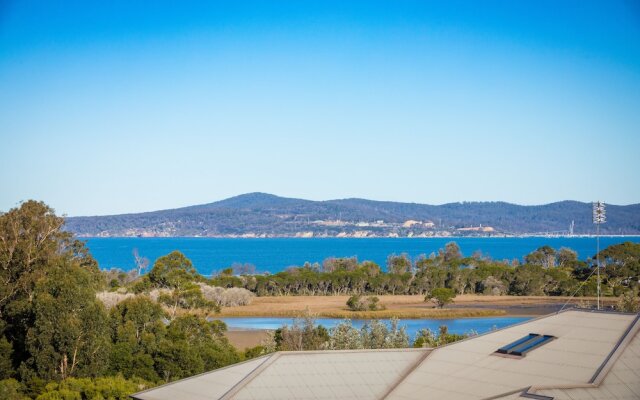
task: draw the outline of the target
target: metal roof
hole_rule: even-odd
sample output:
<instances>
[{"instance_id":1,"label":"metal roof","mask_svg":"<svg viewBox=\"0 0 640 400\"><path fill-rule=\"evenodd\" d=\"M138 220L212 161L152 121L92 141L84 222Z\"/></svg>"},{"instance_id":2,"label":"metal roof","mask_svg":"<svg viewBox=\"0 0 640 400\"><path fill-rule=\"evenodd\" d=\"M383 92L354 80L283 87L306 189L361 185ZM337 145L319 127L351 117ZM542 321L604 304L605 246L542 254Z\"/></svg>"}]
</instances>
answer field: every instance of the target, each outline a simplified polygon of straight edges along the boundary
<instances>
[{"instance_id":1,"label":"metal roof","mask_svg":"<svg viewBox=\"0 0 640 400\"><path fill-rule=\"evenodd\" d=\"M570 310L533 320L434 349L408 349L300 352L281 352L165 385L133 395L135 399L145 400L206 399L425 399L515 399L524 397L546 399L616 399L640 398L640 328L637 315ZM498 349L530 333L555 336L553 340L521 357L506 356L494 353Z\"/></svg>"},{"instance_id":2,"label":"metal roof","mask_svg":"<svg viewBox=\"0 0 640 400\"><path fill-rule=\"evenodd\" d=\"M270 358L265 356L212 371L177 381L134 394L132 398L143 400L189 400L212 399L219 399L239 382Z\"/></svg>"}]
</instances>

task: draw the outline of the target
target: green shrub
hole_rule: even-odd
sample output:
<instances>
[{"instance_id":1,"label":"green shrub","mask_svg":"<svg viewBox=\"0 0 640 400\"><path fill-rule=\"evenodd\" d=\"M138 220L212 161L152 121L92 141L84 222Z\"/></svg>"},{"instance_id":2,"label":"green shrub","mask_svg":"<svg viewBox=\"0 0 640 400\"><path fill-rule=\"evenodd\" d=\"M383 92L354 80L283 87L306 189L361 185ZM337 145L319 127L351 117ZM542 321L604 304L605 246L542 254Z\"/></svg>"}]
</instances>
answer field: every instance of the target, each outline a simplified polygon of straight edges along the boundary
<instances>
[{"instance_id":1,"label":"green shrub","mask_svg":"<svg viewBox=\"0 0 640 400\"><path fill-rule=\"evenodd\" d=\"M429 300L434 302L438 308L443 308L447 304L452 302L456 295L454 290L449 288L437 288L432 291L433 292L425 297L425 301L429 301Z\"/></svg>"},{"instance_id":2,"label":"green shrub","mask_svg":"<svg viewBox=\"0 0 640 400\"><path fill-rule=\"evenodd\" d=\"M373 311L383 310L387 308L383 305L379 304L379 298L376 296L369 296L367 299L367 306L368 310Z\"/></svg>"},{"instance_id":3,"label":"green shrub","mask_svg":"<svg viewBox=\"0 0 640 400\"><path fill-rule=\"evenodd\" d=\"M19 382L14 379L5 379L0 381L0 399L7 400L26 400L29 398L22 394L22 388Z\"/></svg>"},{"instance_id":4,"label":"green shrub","mask_svg":"<svg viewBox=\"0 0 640 400\"><path fill-rule=\"evenodd\" d=\"M346 304L350 311L363 311L365 310L365 306L362 300L360 295L353 295L347 300Z\"/></svg>"},{"instance_id":5,"label":"green shrub","mask_svg":"<svg viewBox=\"0 0 640 400\"><path fill-rule=\"evenodd\" d=\"M616 309L621 312L625 312L634 313L640 312L640 302L637 295L632 290L628 290L621 298L616 306Z\"/></svg>"}]
</instances>

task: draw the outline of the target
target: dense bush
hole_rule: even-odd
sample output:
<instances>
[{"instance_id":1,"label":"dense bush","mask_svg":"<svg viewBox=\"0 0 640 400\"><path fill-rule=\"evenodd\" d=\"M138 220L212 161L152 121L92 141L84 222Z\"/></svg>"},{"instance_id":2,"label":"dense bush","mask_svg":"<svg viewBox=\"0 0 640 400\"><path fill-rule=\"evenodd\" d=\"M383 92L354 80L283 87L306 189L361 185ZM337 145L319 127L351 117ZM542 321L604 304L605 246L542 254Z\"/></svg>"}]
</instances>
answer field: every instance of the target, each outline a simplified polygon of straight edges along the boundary
<instances>
[{"instance_id":1,"label":"dense bush","mask_svg":"<svg viewBox=\"0 0 640 400\"><path fill-rule=\"evenodd\" d=\"M255 294L244 288L226 288L210 286L203 283L200 283L199 285L205 299L213 302L219 306L229 307L238 306L243 306L251 304Z\"/></svg>"},{"instance_id":2,"label":"dense bush","mask_svg":"<svg viewBox=\"0 0 640 400\"><path fill-rule=\"evenodd\" d=\"M385 324L377 320L373 320L367 323L360 329L354 328L349 320L345 320L330 330L330 337L326 347L333 350L358 349L405 348L409 346L409 338L404 327L399 327L397 318L393 318L389 327Z\"/></svg>"},{"instance_id":3,"label":"dense bush","mask_svg":"<svg viewBox=\"0 0 640 400\"><path fill-rule=\"evenodd\" d=\"M277 330L274 335L276 350L290 351L311 350L317 350L324 349L329 339L329 334L326 328L320 325L316 325L314 316L307 312L304 316L295 319L291 326L285 325Z\"/></svg>"},{"instance_id":4,"label":"dense bush","mask_svg":"<svg viewBox=\"0 0 640 400\"><path fill-rule=\"evenodd\" d=\"M375 311L385 309L385 307L379 303L379 298L376 296L370 296L363 300L360 295L357 294L350 296L346 303L347 307L352 311L366 311L364 310Z\"/></svg>"},{"instance_id":5,"label":"dense bush","mask_svg":"<svg viewBox=\"0 0 640 400\"><path fill-rule=\"evenodd\" d=\"M178 252L159 258L150 274L130 280L131 275L113 271L101 272L83 244L61 229L64 221L43 203L30 201L0 216L0 310L0 399L21 400L28 398L44 400L77 399L125 399L132 393L159 383L181 378L237 362L242 357L229 343L224 335L226 325L200 316L200 310L215 311L217 304L207 301L197 283L203 281L186 257ZM236 300L246 289L232 289L228 298ZM157 291L154 302L150 292ZM175 312L178 307L184 311L179 315ZM188 313L197 308L198 313Z\"/></svg>"},{"instance_id":6,"label":"dense bush","mask_svg":"<svg viewBox=\"0 0 640 400\"><path fill-rule=\"evenodd\" d=\"M97 299L102 302L106 309L109 310L116 306L123 301L136 295L132 293L123 293L107 291L103 291L96 294Z\"/></svg>"},{"instance_id":7,"label":"dense bush","mask_svg":"<svg viewBox=\"0 0 640 400\"><path fill-rule=\"evenodd\" d=\"M371 320L360 329L355 328L348 319L343 321L329 330L320 325L316 325L314 316L308 313L302 317L294 319L294 323L290 326L286 325L276 330L275 335L276 350L298 351L303 350L315 350L328 349L332 350L361 349L404 348L409 347L409 338L404 327L399 327L397 318L392 319L389 327L385 324L377 320Z\"/></svg>"},{"instance_id":8,"label":"dense bush","mask_svg":"<svg viewBox=\"0 0 640 400\"><path fill-rule=\"evenodd\" d=\"M620 299L616 307L617 311L632 313L636 313L640 312L640 300L637 294L630 290L625 293Z\"/></svg>"},{"instance_id":9,"label":"dense bush","mask_svg":"<svg viewBox=\"0 0 640 400\"><path fill-rule=\"evenodd\" d=\"M452 334L448 332L448 327L445 325L440 326L438 334L436 334L429 329L421 329L416 335L413 346L418 348L423 347L430 347L428 348L436 347L461 340L471 336L478 335L474 330L464 335L456 334Z\"/></svg>"},{"instance_id":10,"label":"dense bush","mask_svg":"<svg viewBox=\"0 0 640 400\"><path fill-rule=\"evenodd\" d=\"M36 400L70 400L99 399L122 400L128 400L130 394L139 391L143 390L154 385L139 379L127 380L119 376L90 379L83 379L71 378L58 382L52 382L46 385L44 392L37 397Z\"/></svg>"},{"instance_id":11,"label":"dense bush","mask_svg":"<svg viewBox=\"0 0 640 400\"><path fill-rule=\"evenodd\" d=\"M365 310L365 306L363 301L362 300L360 295L356 294L351 296L350 296L346 303L347 307L352 311L363 311Z\"/></svg>"}]
</instances>

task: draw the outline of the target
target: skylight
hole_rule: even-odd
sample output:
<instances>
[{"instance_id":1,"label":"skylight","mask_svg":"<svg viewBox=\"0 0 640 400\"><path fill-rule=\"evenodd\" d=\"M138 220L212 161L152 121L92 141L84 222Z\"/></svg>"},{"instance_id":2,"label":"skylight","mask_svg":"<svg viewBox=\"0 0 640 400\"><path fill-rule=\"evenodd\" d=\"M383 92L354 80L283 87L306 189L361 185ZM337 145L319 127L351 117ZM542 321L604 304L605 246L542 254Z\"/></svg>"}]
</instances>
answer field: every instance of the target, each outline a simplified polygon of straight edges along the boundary
<instances>
[{"instance_id":1,"label":"skylight","mask_svg":"<svg viewBox=\"0 0 640 400\"><path fill-rule=\"evenodd\" d=\"M517 356L524 356L530 351L545 344L556 337L549 335L543 335L534 333L530 333L529 335L522 338L514 342L500 348L496 352L500 354L505 354Z\"/></svg>"}]
</instances>

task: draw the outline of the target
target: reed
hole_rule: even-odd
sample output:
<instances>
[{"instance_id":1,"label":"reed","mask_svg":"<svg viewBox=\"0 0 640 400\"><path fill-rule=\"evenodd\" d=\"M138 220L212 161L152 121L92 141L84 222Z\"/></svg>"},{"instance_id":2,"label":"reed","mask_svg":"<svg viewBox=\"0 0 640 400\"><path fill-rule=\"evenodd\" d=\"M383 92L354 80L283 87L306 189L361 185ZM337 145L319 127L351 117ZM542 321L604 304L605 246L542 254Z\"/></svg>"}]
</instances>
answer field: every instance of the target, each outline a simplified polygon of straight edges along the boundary
<instances>
[{"instance_id":1,"label":"reed","mask_svg":"<svg viewBox=\"0 0 640 400\"><path fill-rule=\"evenodd\" d=\"M322 310L313 312L319 317L359 319L387 319L393 317L404 319L420 319L424 318L437 319L462 318L485 317L506 315L505 310L464 308L465 309L448 309L391 309L375 311L351 311L347 309L341 310ZM222 313L215 315L222 317L299 317L305 310L285 310L269 309L257 310L223 309Z\"/></svg>"}]
</instances>

